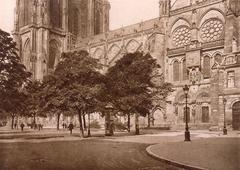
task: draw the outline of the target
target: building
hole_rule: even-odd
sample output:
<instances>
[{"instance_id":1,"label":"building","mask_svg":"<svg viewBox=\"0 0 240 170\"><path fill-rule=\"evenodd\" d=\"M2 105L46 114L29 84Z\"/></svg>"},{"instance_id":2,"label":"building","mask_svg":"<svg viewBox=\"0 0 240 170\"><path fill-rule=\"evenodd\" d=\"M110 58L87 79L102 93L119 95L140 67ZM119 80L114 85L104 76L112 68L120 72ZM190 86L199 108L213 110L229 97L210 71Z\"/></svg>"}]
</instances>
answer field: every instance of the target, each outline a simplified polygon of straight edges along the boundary
<instances>
[{"instance_id":1,"label":"building","mask_svg":"<svg viewBox=\"0 0 240 170\"><path fill-rule=\"evenodd\" d=\"M126 53L141 51L149 52L159 63L162 67L166 82L171 82L174 86L175 91L169 97L164 105L165 109L153 109L151 122L156 126L169 125L172 127L180 128L184 126L185 117L184 110L187 109L189 121L192 128L206 128L213 126L223 127L224 117L224 109L226 112L226 123L235 130L240 130L240 29L240 1L234 0L159 0L159 17L143 22L125 27L115 30L109 31L109 13L110 5L107 0L31 0L17 0L15 23L14 36L18 43L22 59L27 68L31 71L36 79L42 79L42 77L53 70L57 63L61 52L72 50L87 50L94 57L99 58L102 63L107 67L112 65ZM188 97L188 108L185 108L185 96L183 90L185 84L190 86ZM143 119L142 124L147 120Z\"/></svg>"}]
</instances>

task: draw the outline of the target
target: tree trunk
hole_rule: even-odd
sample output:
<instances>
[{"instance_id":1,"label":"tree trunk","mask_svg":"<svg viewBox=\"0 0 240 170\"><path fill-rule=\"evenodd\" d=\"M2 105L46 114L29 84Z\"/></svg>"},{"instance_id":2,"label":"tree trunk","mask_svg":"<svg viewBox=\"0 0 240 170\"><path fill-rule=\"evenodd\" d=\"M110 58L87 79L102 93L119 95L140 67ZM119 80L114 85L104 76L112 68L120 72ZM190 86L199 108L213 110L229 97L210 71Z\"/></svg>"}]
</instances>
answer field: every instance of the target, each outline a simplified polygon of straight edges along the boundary
<instances>
[{"instance_id":1,"label":"tree trunk","mask_svg":"<svg viewBox=\"0 0 240 170\"><path fill-rule=\"evenodd\" d=\"M37 129L36 120L36 114L34 112L33 117L33 127L35 131Z\"/></svg>"},{"instance_id":2,"label":"tree trunk","mask_svg":"<svg viewBox=\"0 0 240 170\"><path fill-rule=\"evenodd\" d=\"M12 120L11 129L14 129L14 120L15 116L12 114L11 116Z\"/></svg>"},{"instance_id":3,"label":"tree trunk","mask_svg":"<svg viewBox=\"0 0 240 170\"><path fill-rule=\"evenodd\" d=\"M84 136L84 132L82 118L82 113L83 112L79 111L78 116L79 116L79 120L80 132L82 136L83 138Z\"/></svg>"},{"instance_id":4,"label":"tree trunk","mask_svg":"<svg viewBox=\"0 0 240 170\"><path fill-rule=\"evenodd\" d=\"M146 127L150 128L151 126L151 115L152 114L148 113L148 126Z\"/></svg>"},{"instance_id":5,"label":"tree trunk","mask_svg":"<svg viewBox=\"0 0 240 170\"><path fill-rule=\"evenodd\" d=\"M86 117L85 119L86 114L84 112L83 117L83 126L85 131L87 129L86 122Z\"/></svg>"},{"instance_id":6,"label":"tree trunk","mask_svg":"<svg viewBox=\"0 0 240 170\"><path fill-rule=\"evenodd\" d=\"M135 134L137 135L141 134L139 132L139 113L135 113Z\"/></svg>"},{"instance_id":7,"label":"tree trunk","mask_svg":"<svg viewBox=\"0 0 240 170\"><path fill-rule=\"evenodd\" d=\"M60 120L61 113L58 113L57 116L57 130L59 130Z\"/></svg>"},{"instance_id":8,"label":"tree trunk","mask_svg":"<svg viewBox=\"0 0 240 170\"><path fill-rule=\"evenodd\" d=\"M90 113L88 113L88 137L91 137L90 124Z\"/></svg>"},{"instance_id":9,"label":"tree trunk","mask_svg":"<svg viewBox=\"0 0 240 170\"><path fill-rule=\"evenodd\" d=\"M130 125L131 127L130 123L131 125L131 119L130 121L131 116L130 113L128 114L127 115L128 120L127 118L127 124L128 132L130 132L130 127L131 129Z\"/></svg>"},{"instance_id":10,"label":"tree trunk","mask_svg":"<svg viewBox=\"0 0 240 170\"><path fill-rule=\"evenodd\" d=\"M33 114L33 118L34 120L33 121L35 127L36 121L36 114Z\"/></svg>"}]
</instances>

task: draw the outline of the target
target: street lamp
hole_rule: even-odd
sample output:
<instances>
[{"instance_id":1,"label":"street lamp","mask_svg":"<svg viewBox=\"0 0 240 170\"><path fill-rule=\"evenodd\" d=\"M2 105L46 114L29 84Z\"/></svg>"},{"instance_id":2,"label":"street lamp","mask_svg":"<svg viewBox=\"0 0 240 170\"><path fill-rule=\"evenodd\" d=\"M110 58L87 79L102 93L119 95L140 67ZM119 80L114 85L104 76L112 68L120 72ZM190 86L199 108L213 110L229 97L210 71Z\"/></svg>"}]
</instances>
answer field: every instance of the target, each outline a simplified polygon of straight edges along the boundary
<instances>
[{"instance_id":1,"label":"street lamp","mask_svg":"<svg viewBox=\"0 0 240 170\"><path fill-rule=\"evenodd\" d=\"M227 135L226 121L226 117L225 108L227 100L224 98L223 98L224 112L223 110L224 116L224 124L223 131L223 135Z\"/></svg>"},{"instance_id":2,"label":"street lamp","mask_svg":"<svg viewBox=\"0 0 240 170\"><path fill-rule=\"evenodd\" d=\"M187 104L187 100L189 89L188 85L185 85L183 88L183 90L185 94L186 101L185 116L185 123L186 121L185 128L185 141L191 141L190 138L190 134L188 124L188 115L187 111L188 113Z\"/></svg>"}]
</instances>

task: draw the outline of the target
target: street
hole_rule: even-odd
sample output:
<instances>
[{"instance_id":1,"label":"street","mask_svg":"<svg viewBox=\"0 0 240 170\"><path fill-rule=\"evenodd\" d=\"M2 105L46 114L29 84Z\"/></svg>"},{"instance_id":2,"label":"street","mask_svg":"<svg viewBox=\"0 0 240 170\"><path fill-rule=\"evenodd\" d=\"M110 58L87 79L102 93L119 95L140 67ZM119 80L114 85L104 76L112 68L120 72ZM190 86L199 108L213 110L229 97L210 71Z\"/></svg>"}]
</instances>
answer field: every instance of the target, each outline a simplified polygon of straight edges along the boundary
<instances>
[{"instance_id":1,"label":"street","mask_svg":"<svg viewBox=\"0 0 240 170\"><path fill-rule=\"evenodd\" d=\"M3 170L7 169L8 170L14 169L15 170L26 170L30 169L39 170L45 169L46 170L72 170L76 169L81 170L125 170L146 169L157 168L157 170L174 170L180 169L170 165L166 165L165 163L158 161L147 155L146 150L147 144L132 143L124 142L103 141L98 139L90 139L90 140L55 142L29 143L1 143L0 148L0 169Z\"/></svg>"}]
</instances>

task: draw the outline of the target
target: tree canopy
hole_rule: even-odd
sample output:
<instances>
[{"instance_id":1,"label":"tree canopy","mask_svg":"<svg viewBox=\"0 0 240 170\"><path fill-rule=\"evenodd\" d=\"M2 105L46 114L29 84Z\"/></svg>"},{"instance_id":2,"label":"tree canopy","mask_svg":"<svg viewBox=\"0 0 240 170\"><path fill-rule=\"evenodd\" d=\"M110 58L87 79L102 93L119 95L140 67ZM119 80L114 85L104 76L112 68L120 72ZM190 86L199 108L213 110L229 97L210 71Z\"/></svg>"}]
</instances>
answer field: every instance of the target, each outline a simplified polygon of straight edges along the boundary
<instances>
[{"instance_id":1,"label":"tree canopy","mask_svg":"<svg viewBox=\"0 0 240 170\"><path fill-rule=\"evenodd\" d=\"M53 74L46 77L44 81L45 87L45 96L44 100L46 103L44 107L46 110L53 109L57 112L58 111L62 112L64 111L68 113L73 115L78 114L81 125L82 114L89 111L93 112L96 111L98 100L98 94L104 83L103 84L104 77L99 71L101 67L97 59L91 58L86 51L80 51L76 52L63 53L60 61L55 70Z\"/></svg>"},{"instance_id":2,"label":"tree canopy","mask_svg":"<svg viewBox=\"0 0 240 170\"><path fill-rule=\"evenodd\" d=\"M0 102L1 100L0 106L1 110L11 114L12 117L14 118L16 114L19 114L23 112L25 106L23 102L21 101L24 101L26 96L24 94L22 90L23 86L29 79L31 75L31 73L26 71L26 70L25 66L21 63L21 60L17 52L16 44L13 40L9 33L5 32L0 29Z\"/></svg>"},{"instance_id":3,"label":"tree canopy","mask_svg":"<svg viewBox=\"0 0 240 170\"><path fill-rule=\"evenodd\" d=\"M161 82L163 75L161 74L156 74L157 70L160 69L160 65L157 62L149 53L145 54L141 52L136 52L134 53L126 54L119 60L116 63L113 67L110 67L106 75L107 79L106 88L105 92L109 101L111 101L115 109L126 114L139 114L143 116L149 113L154 106L154 102L153 101L156 96L163 101L172 90L171 84L162 82L161 83L157 82L157 84L154 80L157 76Z\"/></svg>"}]
</instances>

